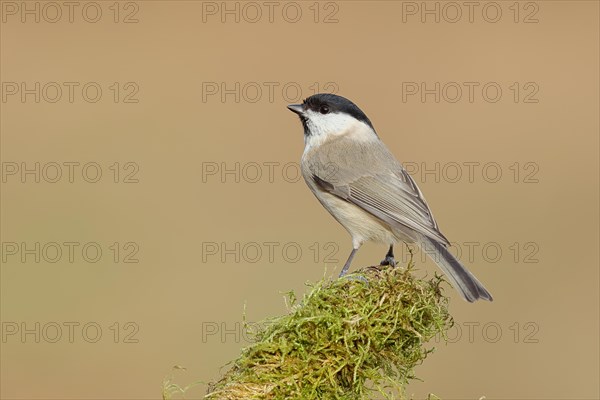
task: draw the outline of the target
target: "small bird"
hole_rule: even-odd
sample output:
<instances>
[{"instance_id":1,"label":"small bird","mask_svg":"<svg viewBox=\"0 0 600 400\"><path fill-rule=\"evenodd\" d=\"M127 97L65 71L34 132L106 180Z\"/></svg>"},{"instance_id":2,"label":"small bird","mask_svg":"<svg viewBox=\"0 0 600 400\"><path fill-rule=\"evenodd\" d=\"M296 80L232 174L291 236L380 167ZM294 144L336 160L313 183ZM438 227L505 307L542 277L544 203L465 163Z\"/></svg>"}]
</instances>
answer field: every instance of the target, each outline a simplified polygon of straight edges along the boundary
<instances>
[{"instance_id":1,"label":"small bird","mask_svg":"<svg viewBox=\"0 0 600 400\"><path fill-rule=\"evenodd\" d=\"M304 100L302 104L290 104L287 108L298 115L304 129L305 146L301 161L301 172L308 186L323 206L351 234L353 248L339 276L346 274L357 251L363 243L369 240L389 245L389 249L381 265L396 266L392 247L399 242L415 243L436 262L465 300L472 302L480 299L492 301L492 296L480 282L448 251L449 241L440 231L423 195L415 182L378 136L370 120L361 109L348 99L334 94L315 94Z\"/></svg>"}]
</instances>

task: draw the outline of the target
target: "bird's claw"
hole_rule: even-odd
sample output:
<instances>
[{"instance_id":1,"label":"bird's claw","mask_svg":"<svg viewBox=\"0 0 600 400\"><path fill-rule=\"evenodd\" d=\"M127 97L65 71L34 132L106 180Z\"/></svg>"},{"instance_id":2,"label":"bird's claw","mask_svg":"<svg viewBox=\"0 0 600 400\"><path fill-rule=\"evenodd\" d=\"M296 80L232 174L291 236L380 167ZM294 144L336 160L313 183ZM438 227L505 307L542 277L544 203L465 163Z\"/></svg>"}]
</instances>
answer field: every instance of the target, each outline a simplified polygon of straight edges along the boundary
<instances>
[{"instance_id":1,"label":"bird's claw","mask_svg":"<svg viewBox=\"0 0 600 400\"><path fill-rule=\"evenodd\" d=\"M394 257L385 256L387 257L379 263L381 264L379 265L384 266L388 265L392 267L396 267L397 264L394 258Z\"/></svg>"}]
</instances>

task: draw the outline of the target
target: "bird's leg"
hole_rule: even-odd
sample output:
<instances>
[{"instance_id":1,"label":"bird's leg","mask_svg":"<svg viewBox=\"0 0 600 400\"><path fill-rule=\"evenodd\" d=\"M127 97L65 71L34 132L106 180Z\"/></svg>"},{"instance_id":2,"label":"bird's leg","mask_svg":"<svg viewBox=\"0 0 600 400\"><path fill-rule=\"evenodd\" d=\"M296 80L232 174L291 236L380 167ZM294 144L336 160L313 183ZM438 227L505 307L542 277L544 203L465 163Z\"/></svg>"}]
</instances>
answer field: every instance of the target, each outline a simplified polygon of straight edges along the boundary
<instances>
[{"instance_id":1,"label":"bird's leg","mask_svg":"<svg viewBox=\"0 0 600 400\"><path fill-rule=\"evenodd\" d=\"M393 249L393 245L394 244L390 245L389 249L385 257L385 259L380 262L380 265L384 266L387 265L394 267L396 266L396 262L394 258Z\"/></svg>"},{"instance_id":2,"label":"bird's leg","mask_svg":"<svg viewBox=\"0 0 600 400\"><path fill-rule=\"evenodd\" d=\"M355 255L358 250L358 248L353 248L353 249L348 258L345 264L340 273L339 277L340 277L344 276L347 272Z\"/></svg>"}]
</instances>

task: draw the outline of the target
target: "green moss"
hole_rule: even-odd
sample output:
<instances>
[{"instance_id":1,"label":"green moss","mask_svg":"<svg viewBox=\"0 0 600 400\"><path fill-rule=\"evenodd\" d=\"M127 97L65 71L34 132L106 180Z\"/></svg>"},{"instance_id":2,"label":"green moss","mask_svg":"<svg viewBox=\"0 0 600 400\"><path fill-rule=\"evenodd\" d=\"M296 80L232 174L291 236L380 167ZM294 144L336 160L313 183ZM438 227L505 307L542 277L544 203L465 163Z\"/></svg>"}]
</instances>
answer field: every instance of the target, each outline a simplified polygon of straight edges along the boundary
<instances>
[{"instance_id":1,"label":"green moss","mask_svg":"<svg viewBox=\"0 0 600 400\"><path fill-rule=\"evenodd\" d=\"M403 388L413 376L413 368L422 362L432 349L426 348L425 343L439 333L444 336L452 321L447 309L448 299L441 294L440 285L443 281L439 275L429 280L416 279L412 273L412 264L407 268L368 267L344 278L331 281L323 280L313 285L300 303L296 303L294 293L286 294L291 305L289 314L271 319L258 325L262 328L250 333L254 336L253 344L243 349L240 356L221 380L209 386L209 391L205 398L217 400L252 399L367 399L377 392L389 398L395 393L403 395Z\"/></svg>"}]
</instances>

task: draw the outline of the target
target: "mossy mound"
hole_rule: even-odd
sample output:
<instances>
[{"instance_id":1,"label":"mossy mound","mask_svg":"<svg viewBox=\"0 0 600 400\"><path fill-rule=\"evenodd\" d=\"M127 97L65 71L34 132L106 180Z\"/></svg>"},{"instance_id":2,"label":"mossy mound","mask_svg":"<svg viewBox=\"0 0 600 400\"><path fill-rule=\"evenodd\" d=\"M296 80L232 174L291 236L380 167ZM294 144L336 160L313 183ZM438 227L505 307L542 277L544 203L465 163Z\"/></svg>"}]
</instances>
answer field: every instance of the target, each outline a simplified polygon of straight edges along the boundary
<instances>
[{"instance_id":1,"label":"mossy mound","mask_svg":"<svg viewBox=\"0 0 600 400\"><path fill-rule=\"evenodd\" d=\"M447 309L448 299L441 294L440 285L443 281L439 276L426 280L414 278L410 264L408 268L368 267L340 279L313 284L300 303L296 303L294 293L287 294L291 305L289 314L266 321L258 331L252 332L254 339L253 344L243 349L240 356L221 380L211 385L205 398L215 400L260 399L365 399L377 393L384 396L402 391L408 380L414 378L413 368L422 362L431 350L424 345L438 333L444 336L453 323Z\"/></svg>"}]
</instances>

